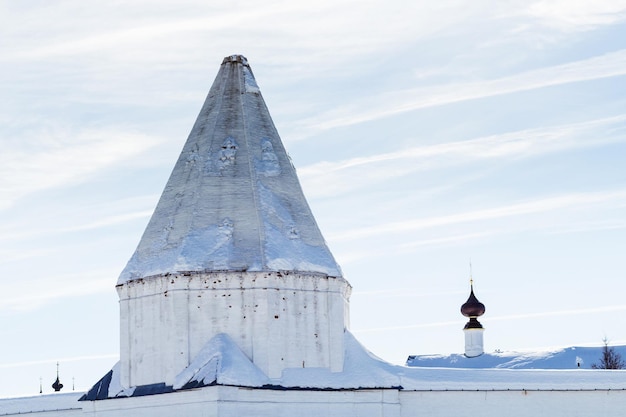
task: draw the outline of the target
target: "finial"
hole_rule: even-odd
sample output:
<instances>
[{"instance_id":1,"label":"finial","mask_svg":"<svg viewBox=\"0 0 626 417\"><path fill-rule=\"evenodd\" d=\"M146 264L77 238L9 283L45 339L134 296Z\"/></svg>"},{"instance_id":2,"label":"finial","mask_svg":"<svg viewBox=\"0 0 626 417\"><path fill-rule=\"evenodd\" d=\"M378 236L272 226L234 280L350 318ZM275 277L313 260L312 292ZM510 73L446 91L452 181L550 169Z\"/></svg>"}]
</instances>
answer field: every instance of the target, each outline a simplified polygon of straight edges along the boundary
<instances>
[{"instance_id":1,"label":"finial","mask_svg":"<svg viewBox=\"0 0 626 417\"><path fill-rule=\"evenodd\" d=\"M249 66L248 62L245 56L234 54L236 55L231 55L224 58L222 64L222 65L228 63L240 63L245 66Z\"/></svg>"},{"instance_id":2,"label":"finial","mask_svg":"<svg viewBox=\"0 0 626 417\"><path fill-rule=\"evenodd\" d=\"M42 394L43 390L42 389L42 377L39 378L40 382L39 380L40 384L40 389L39 393Z\"/></svg>"},{"instance_id":3,"label":"finial","mask_svg":"<svg viewBox=\"0 0 626 417\"><path fill-rule=\"evenodd\" d=\"M470 276L470 284L472 290L473 288L473 281L472 270L472 266L471 257L469 262Z\"/></svg>"}]
</instances>

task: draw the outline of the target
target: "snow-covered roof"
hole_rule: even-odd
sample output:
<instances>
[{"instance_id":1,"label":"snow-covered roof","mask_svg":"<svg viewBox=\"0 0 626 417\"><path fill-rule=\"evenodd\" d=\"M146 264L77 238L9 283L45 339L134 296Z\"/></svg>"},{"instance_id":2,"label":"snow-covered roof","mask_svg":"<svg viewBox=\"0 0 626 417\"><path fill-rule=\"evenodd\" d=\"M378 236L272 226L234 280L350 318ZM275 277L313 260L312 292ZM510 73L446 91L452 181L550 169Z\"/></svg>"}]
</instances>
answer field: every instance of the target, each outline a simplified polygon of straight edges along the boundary
<instances>
[{"instance_id":1,"label":"snow-covered roof","mask_svg":"<svg viewBox=\"0 0 626 417\"><path fill-rule=\"evenodd\" d=\"M323 273L332 276L341 276L341 271L324 241L302 191L293 166L285 150L246 58L238 54L225 58L152 216L135 252L119 277L118 285L131 280L169 273L215 271L293 271Z\"/></svg>"},{"instance_id":2,"label":"snow-covered roof","mask_svg":"<svg viewBox=\"0 0 626 417\"><path fill-rule=\"evenodd\" d=\"M174 385L156 384L124 390L119 383L119 373L116 367L85 395L82 400L93 400L118 397L149 395L216 385L226 385L256 388L288 390L292 389L329 390L374 389L381 388L413 391L460 390L503 390L537 391L544 390L626 390L626 370L598 370L582 369L560 370L488 369L431 368L399 366L387 363L371 353L346 330L345 335L345 361L343 372L335 372L322 368L286 368L280 378L271 379L255 366L227 334L220 334L211 339L188 367L178 375Z\"/></svg>"},{"instance_id":3,"label":"snow-covered roof","mask_svg":"<svg viewBox=\"0 0 626 417\"><path fill-rule=\"evenodd\" d=\"M599 364L602 354L603 346L589 347L572 346L572 347L552 349L537 351L499 351L491 353L485 353L477 357L468 358L461 354L439 355L410 355L407 360L407 366L420 367L471 368L529 369L591 369L592 364ZM626 357L626 346L610 346L614 351L622 357Z\"/></svg>"}]
</instances>

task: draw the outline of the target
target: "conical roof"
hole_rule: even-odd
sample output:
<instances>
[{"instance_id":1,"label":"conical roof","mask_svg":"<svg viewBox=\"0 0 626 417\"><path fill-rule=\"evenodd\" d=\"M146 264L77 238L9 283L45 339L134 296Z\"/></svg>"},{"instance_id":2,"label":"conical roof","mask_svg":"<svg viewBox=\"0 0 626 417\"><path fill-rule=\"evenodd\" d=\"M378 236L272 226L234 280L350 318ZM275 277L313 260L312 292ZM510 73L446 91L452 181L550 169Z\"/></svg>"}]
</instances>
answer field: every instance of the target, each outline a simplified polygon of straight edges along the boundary
<instances>
[{"instance_id":1,"label":"conical roof","mask_svg":"<svg viewBox=\"0 0 626 417\"><path fill-rule=\"evenodd\" d=\"M170 273L214 271L291 271L321 273L337 277L341 272L322 236L304 196L295 171L278 134L246 58L238 54L225 58L152 216L135 252L120 276L118 285L131 280Z\"/></svg>"}]
</instances>

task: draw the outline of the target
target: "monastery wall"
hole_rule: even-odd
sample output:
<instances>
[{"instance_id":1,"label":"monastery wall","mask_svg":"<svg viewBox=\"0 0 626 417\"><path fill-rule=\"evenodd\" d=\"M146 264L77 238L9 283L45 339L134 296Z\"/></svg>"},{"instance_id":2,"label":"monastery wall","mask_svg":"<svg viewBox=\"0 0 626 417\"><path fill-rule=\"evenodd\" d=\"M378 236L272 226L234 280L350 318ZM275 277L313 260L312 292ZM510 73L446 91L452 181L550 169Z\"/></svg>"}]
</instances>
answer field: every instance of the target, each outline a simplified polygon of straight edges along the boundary
<instances>
[{"instance_id":1,"label":"monastery wall","mask_svg":"<svg viewBox=\"0 0 626 417\"><path fill-rule=\"evenodd\" d=\"M626 409L626 390L602 390L568 391L550 390L534 391L530 390L496 391L476 390L478 391L448 391L400 392L401 412L400 417L414 417L419 416L438 417L472 415L484 417L570 417L623 416Z\"/></svg>"},{"instance_id":2,"label":"monastery wall","mask_svg":"<svg viewBox=\"0 0 626 417\"><path fill-rule=\"evenodd\" d=\"M174 417L178 416L195 417L241 417L246 416L267 417L318 417L322 416L345 417L445 417L467 415L479 415L483 417L596 417L622 417L626 408L626 390L540 391L525 390L505 391L400 391L393 389L380 389L332 391L276 390L253 389L223 386L214 386L191 390L133 398L122 398L81 403L83 410L71 410L28 412L29 416L53 417L80 416L103 417ZM0 416L22 416L25 412L2 413L2 405L4 400L0 400ZM67 406L76 407L77 403L73 402Z\"/></svg>"}]
</instances>

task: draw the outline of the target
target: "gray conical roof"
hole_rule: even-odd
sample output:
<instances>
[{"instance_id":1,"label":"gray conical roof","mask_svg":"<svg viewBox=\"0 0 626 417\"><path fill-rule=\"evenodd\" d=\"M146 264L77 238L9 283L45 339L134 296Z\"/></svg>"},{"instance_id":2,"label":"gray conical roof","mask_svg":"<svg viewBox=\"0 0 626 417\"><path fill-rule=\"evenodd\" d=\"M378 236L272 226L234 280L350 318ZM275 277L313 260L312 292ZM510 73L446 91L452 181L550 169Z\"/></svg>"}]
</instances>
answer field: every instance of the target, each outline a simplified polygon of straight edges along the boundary
<instances>
[{"instance_id":1,"label":"gray conical roof","mask_svg":"<svg viewBox=\"0 0 626 417\"><path fill-rule=\"evenodd\" d=\"M211 271L293 271L322 273L332 276L341 276L341 271L326 245L303 194L293 166L285 150L245 57L231 56L225 58L216 78L138 246L119 279L118 285L134 279L169 273Z\"/></svg>"}]
</instances>

